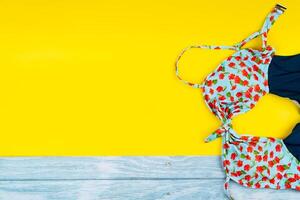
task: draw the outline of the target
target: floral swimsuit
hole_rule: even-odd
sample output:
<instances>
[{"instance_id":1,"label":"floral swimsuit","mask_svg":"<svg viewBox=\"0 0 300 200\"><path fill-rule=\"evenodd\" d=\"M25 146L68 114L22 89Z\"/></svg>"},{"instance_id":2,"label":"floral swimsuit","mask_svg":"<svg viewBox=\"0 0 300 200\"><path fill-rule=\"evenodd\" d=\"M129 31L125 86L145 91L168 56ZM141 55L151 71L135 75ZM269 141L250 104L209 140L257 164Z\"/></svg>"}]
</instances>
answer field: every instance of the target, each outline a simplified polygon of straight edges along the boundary
<instances>
[{"instance_id":1,"label":"floral swimsuit","mask_svg":"<svg viewBox=\"0 0 300 200\"><path fill-rule=\"evenodd\" d=\"M176 63L176 74L179 79L185 83L195 88L200 88L203 92L204 98L207 105L210 109L222 122L222 126L204 140L208 142L222 136L222 162L226 175L226 180L224 185L226 194L231 200L232 198L229 193L228 186L230 179L244 186L252 188L295 189L300 191L300 163L289 151L281 139L269 137L258 137L247 135L238 135L234 130L232 126L232 118L237 115L251 110L263 95L269 93L268 74L268 69L275 51L272 47L267 44L267 40L268 32L274 23L282 13L284 13L285 8L277 4L267 17L261 29L235 45L231 46L196 45L190 46L183 50L179 56ZM215 49L224 49L237 50L234 54L219 64L216 70L211 73L207 76L202 84L191 83L182 79L179 75L178 66L178 61L187 50L192 48ZM247 42L259 36L262 36L262 48L259 50L248 48L242 48Z\"/></svg>"}]
</instances>

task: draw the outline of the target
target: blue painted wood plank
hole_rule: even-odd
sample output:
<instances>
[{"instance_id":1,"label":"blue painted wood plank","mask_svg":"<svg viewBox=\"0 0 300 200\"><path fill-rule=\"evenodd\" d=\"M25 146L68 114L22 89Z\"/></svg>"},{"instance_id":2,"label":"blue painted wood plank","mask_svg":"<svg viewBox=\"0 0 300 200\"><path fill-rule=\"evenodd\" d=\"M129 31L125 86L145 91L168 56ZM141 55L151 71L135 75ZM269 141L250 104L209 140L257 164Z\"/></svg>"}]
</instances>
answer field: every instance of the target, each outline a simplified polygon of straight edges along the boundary
<instances>
[{"instance_id":1,"label":"blue painted wood plank","mask_svg":"<svg viewBox=\"0 0 300 200\"><path fill-rule=\"evenodd\" d=\"M224 175L220 163L220 157L216 156L204 156L170 157L157 156L153 157L17 157L13 158L5 157L0 158L0 199L7 200L63 200L78 200L134 200L138 199L147 200L159 199L164 200L193 200L202 199L207 200L211 199L216 200L225 198L223 191ZM232 182L231 183L230 189L236 200L257 200L261 199L292 200L300 199L300 192L292 190L248 189Z\"/></svg>"},{"instance_id":2,"label":"blue painted wood plank","mask_svg":"<svg viewBox=\"0 0 300 200\"><path fill-rule=\"evenodd\" d=\"M133 157L127 156L129 157L17 157L13 158L9 157L4 157L0 158L0 180L9 180L32 179L38 180L51 179L127 179L131 179L138 178L142 179L149 178L223 178L224 174L220 166L220 156L187 156L169 157L165 156L143 157ZM206 173L209 169L210 173Z\"/></svg>"},{"instance_id":3,"label":"blue painted wood plank","mask_svg":"<svg viewBox=\"0 0 300 200\"><path fill-rule=\"evenodd\" d=\"M0 199L3 200L220 200L225 199L223 192L223 180L219 179L201 179L197 180L78 180L56 181L58 180L44 181L0 181ZM249 189L240 186L234 183L232 183L230 187L233 197L237 200L299 200L300 196L299 192L291 190Z\"/></svg>"}]
</instances>

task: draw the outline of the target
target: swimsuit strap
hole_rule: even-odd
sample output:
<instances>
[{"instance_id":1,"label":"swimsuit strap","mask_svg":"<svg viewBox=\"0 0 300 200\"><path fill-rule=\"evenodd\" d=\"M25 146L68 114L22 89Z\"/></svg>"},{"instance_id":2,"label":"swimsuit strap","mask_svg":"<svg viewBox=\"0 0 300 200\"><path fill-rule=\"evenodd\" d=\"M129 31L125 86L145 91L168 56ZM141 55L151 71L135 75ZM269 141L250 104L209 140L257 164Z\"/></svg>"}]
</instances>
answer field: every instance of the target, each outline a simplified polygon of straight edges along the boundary
<instances>
[{"instance_id":1,"label":"swimsuit strap","mask_svg":"<svg viewBox=\"0 0 300 200\"><path fill-rule=\"evenodd\" d=\"M255 32L240 42L235 45L239 49L251 40L261 35L262 37L262 46L263 50L267 48L267 36L268 32L272 26L281 14L283 14L286 8L279 4L277 4L267 16L263 24L262 28L258 31Z\"/></svg>"},{"instance_id":2,"label":"swimsuit strap","mask_svg":"<svg viewBox=\"0 0 300 200\"><path fill-rule=\"evenodd\" d=\"M255 32L240 42L235 45L231 46L227 46L207 45L193 45L189 46L182 50L182 52L181 52L176 60L175 66L176 74L177 78L182 81L182 82L195 88L199 88L203 86L203 84L188 82L190 81L183 80L179 74L179 70L178 67L179 61L182 57L184 53L190 49L194 48L207 49L219 50L222 49L233 50L237 51L241 49L242 45L243 46L251 40L261 35L262 35L262 42L263 40L262 48L265 49L267 48L267 34L270 29L274 23L278 18L284 11L286 8L278 4L277 4L274 9L270 12L265 21L260 31Z\"/></svg>"},{"instance_id":3,"label":"swimsuit strap","mask_svg":"<svg viewBox=\"0 0 300 200\"><path fill-rule=\"evenodd\" d=\"M177 58L175 64L176 75L178 79L182 81L182 82L195 88L199 88L204 85L203 84L188 82L190 81L183 80L179 74L179 70L178 65L179 65L179 61L182 57L185 52L193 48L207 49L218 50L222 49L231 50L237 50L239 49L235 46L227 46L221 45L223 46L211 45L192 45L183 49L182 51Z\"/></svg>"}]
</instances>

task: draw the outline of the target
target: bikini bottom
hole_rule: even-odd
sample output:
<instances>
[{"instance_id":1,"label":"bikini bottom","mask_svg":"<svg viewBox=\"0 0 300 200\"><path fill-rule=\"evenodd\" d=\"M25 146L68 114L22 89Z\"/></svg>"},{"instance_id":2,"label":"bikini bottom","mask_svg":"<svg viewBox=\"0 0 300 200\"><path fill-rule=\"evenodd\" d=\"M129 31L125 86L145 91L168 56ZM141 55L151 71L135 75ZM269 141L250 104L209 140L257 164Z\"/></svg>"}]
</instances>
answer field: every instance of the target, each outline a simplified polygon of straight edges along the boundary
<instances>
[{"instance_id":1,"label":"bikini bottom","mask_svg":"<svg viewBox=\"0 0 300 200\"><path fill-rule=\"evenodd\" d=\"M295 55L287 56L276 56L278 55L273 56L272 60L270 64L268 72L269 88L270 89L269 93L277 95L283 97L288 98L294 101L300 105L300 54ZM292 131L283 141L287 148L291 153L295 157L300 161L300 123L298 123L293 129Z\"/></svg>"}]
</instances>

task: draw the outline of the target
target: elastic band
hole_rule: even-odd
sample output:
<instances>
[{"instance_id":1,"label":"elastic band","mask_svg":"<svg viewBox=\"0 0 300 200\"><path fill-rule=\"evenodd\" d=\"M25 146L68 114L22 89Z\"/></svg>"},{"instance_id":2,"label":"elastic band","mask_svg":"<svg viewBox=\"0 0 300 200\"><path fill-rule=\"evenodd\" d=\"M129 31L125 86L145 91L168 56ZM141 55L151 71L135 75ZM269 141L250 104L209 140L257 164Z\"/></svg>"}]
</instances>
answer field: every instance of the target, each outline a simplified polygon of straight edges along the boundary
<instances>
[{"instance_id":1,"label":"elastic band","mask_svg":"<svg viewBox=\"0 0 300 200\"><path fill-rule=\"evenodd\" d=\"M267 16L263 24L262 28L258 31L255 32L240 42L235 45L238 49L239 49L253 39L261 35L262 37L262 47L264 50L267 46L267 34L270 29L279 16L284 13L284 11L286 8L281 5L277 4Z\"/></svg>"},{"instance_id":2,"label":"elastic band","mask_svg":"<svg viewBox=\"0 0 300 200\"><path fill-rule=\"evenodd\" d=\"M190 49L194 48L207 49L218 50L222 49L233 50L237 50L239 49L235 46L225 46L207 45L192 45L185 48L184 48L177 58L175 64L175 69L177 78L183 82L184 83L188 85L193 87L194 88L199 88L203 86L203 84L197 83L193 83L185 80L181 78L181 76L179 74L179 69L178 64L179 66L179 61L182 57L184 53Z\"/></svg>"}]
</instances>

